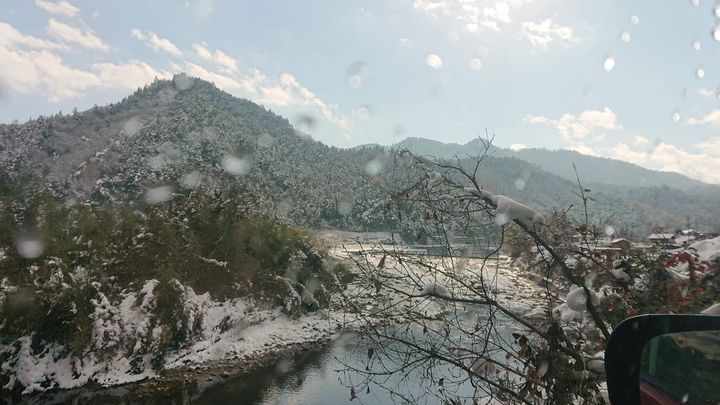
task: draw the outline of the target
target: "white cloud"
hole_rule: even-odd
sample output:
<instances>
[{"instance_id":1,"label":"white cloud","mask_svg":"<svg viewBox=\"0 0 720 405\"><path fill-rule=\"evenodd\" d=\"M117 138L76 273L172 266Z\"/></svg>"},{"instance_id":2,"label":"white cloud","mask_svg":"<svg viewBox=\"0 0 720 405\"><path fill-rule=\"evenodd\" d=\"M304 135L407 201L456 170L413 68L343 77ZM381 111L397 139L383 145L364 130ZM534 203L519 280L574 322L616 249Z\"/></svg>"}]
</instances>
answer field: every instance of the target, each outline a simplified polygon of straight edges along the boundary
<instances>
[{"instance_id":1,"label":"white cloud","mask_svg":"<svg viewBox=\"0 0 720 405\"><path fill-rule=\"evenodd\" d=\"M489 30L500 31L503 25L508 24L513 21L510 14L512 6L516 8L531 1L525 0L497 1L480 0L413 0L413 8L417 11L422 12L436 18L445 17L451 18L461 27L469 32L476 32L482 30Z\"/></svg>"},{"instance_id":2,"label":"white cloud","mask_svg":"<svg viewBox=\"0 0 720 405\"><path fill-rule=\"evenodd\" d=\"M651 141L650 140L643 136L639 135L634 138L634 145L639 146L647 144Z\"/></svg>"},{"instance_id":3,"label":"white cloud","mask_svg":"<svg viewBox=\"0 0 720 405\"><path fill-rule=\"evenodd\" d=\"M514 143L516 144L511 144L509 147L510 150L517 151L528 148L527 147L527 145L518 143Z\"/></svg>"},{"instance_id":4,"label":"white cloud","mask_svg":"<svg viewBox=\"0 0 720 405\"><path fill-rule=\"evenodd\" d=\"M531 21L524 21L521 25L521 35L532 45L540 49L547 50L550 43L557 39L567 45L573 42L577 42L577 38L573 37L573 28L561 25L549 18L543 21L539 24Z\"/></svg>"},{"instance_id":5,"label":"white cloud","mask_svg":"<svg viewBox=\"0 0 720 405\"><path fill-rule=\"evenodd\" d=\"M131 31L131 36L139 40L145 41L146 45L155 51L164 52L176 57L181 57L183 54L177 46L173 42L168 39L159 37L157 34L151 31L144 33L140 30L134 27Z\"/></svg>"},{"instance_id":6,"label":"white cloud","mask_svg":"<svg viewBox=\"0 0 720 405\"><path fill-rule=\"evenodd\" d=\"M57 1L57 2L45 0L35 0L34 2L36 6L52 14L57 14L66 16L71 17L78 13L79 9L67 1Z\"/></svg>"},{"instance_id":7,"label":"white cloud","mask_svg":"<svg viewBox=\"0 0 720 405\"><path fill-rule=\"evenodd\" d=\"M716 149L713 151L718 154L709 153L693 153L668 143L661 143L648 152L632 150L627 144L621 143L602 151L604 156L634 163L654 170L677 172L702 181L716 184L720 183L720 146L720 140L715 139L712 143Z\"/></svg>"},{"instance_id":8,"label":"white cloud","mask_svg":"<svg viewBox=\"0 0 720 405\"><path fill-rule=\"evenodd\" d=\"M74 43L87 48L103 51L109 51L110 47L105 43L91 31L84 32L79 29L60 22L54 19L50 19L48 23L47 30L49 33L69 43Z\"/></svg>"},{"instance_id":9,"label":"white cloud","mask_svg":"<svg viewBox=\"0 0 720 405\"><path fill-rule=\"evenodd\" d=\"M207 44L203 43L196 43L192 45L192 47L196 54L198 56L202 59L212 61L219 67L233 71L237 71L237 61L233 58L229 56L221 51L216 49L213 53L207 48Z\"/></svg>"},{"instance_id":10,"label":"white cloud","mask_svg":"<svg viewBox=\"0 0 720 405\"><path fill-rule=\"evenodd\" d=\"M698 118L688 118L687 122L692 125L710 125L716 128L716 129L720 129L720 109L716 109L711 111L706 115L702 117Z\"/></svg>"},{"instance_id":11,"label":"white cloud","mask_svg":"<svg viewBox=\"0 0 720 405\"><path fill-rule=\"evenodd\" d=\"M9 24L0 22L0 47L14 48L15 47L25 47L35 49L62 49L67 50L67 46L55 43L29 35L26 35L17 30Z\"/></svg>"},{"instance_id":12,"label":"white cloud","mask_svg":"<svg viewBox=\"0 0 720 405\"><path fill-rule=\"evenodd\" d=\"M697 94L704 97L713 98L720 98L720 90L713 90L702 87L698 89Z\"/></svg>"},{"instance_id":13,"label":"white cloud","mask_svg":"<svg viewBox=\"0 0 720 405\"><path fill-rule=\"evenodd\" d=\"M151 82L156 78L161 79L167 79L173 76L170 72L158 70L141 61L135 60L116 64L110 63L94 63L91 68L95 73L102 87L122 88L132 90L138 87Z\"/></svg>"},{"instance_id":14,"label":"white cloud","mask_svg":"<svg viewBox=\"0 0 720 405\"><path fill-rule=\"evenodd\" d=\"M720 157L720 138L715 137L713 138L696 144L695 147L711 155L715 156Z\"/></svg>"},{"instance_id":15,"label":"white cloud","mask_svg":"<svg viewBox=\"0 0 720 405\"><path fill-rule=\"evenodd\" d=\"M483 15L491 20L493 20L505 23L509 23L512 21L509 14L510 8L508 4L503 2L497 2L494 6L490 7L483 7Z\"/></svg>"},{"instance_id":16,"label":"white cloud","mask_svg":"<svg viewBox=\"0 0 720 405\"><path fill-rule=\"evenodd\" d=\"M606 107L602 110L588 110L581 112L578 116L568 113L563 114L560 118L556 119L540 116L527 115L524 120L529 123L546 125L555 128L565 141L573 145L581 143L587 140L602 140L605 136L604 130L617 130L622 129L622 125L618 122L616 114L610 108Z\"/></svg>"}]
</instances>

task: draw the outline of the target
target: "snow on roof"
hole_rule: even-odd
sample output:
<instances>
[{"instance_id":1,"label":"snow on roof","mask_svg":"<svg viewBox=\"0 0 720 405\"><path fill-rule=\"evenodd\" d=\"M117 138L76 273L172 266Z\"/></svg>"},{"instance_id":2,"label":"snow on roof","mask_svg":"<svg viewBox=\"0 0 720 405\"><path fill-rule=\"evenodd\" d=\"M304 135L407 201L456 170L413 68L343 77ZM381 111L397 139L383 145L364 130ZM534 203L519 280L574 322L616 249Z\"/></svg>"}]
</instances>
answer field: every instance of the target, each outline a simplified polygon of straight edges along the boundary
<instances>
[{"instance_id":1,"label":"snow on roof","mask_svg":"<svg viewBox=\"0 0 720 405\"><path fill-rule=\"evenodd\" d=\"M720 237L715 237L717 238L703 240L695 243L690 246L696 250L698 254L700 260L705 261L713 261L720 258Z\"/></svg>"},{"instance_id":2,"label":"snow on roof","mask_svg":"<svg viewBox=\"0 0 720 405\"><path fill-rule=\"evenodd\" d=\"M652 234L647 236L647 239L653 240L654 239L669 239L673 238L674 234L672 233L654 233Z\"/></svg>"}]
</instances>

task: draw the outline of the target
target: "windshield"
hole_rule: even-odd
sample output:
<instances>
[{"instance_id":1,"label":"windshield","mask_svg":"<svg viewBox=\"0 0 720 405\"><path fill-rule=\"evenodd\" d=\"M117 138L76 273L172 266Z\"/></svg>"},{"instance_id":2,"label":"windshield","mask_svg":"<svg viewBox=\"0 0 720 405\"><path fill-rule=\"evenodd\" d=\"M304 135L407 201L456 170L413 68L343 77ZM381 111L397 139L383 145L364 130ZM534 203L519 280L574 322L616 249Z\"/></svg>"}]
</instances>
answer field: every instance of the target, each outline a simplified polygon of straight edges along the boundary
<instances>
[{"instance_id":1,"label":"windshield","mask_svg":"<svg viewBox=\"0 0 720 405\"><path fill-rule=\"evenodd\" d=\"M3 400L43 403L103 402L288 403L607 403L603 348L616 325L630 316L655 313L720 313L720 106L720 4L709 0L666 2L591 2L514 0L411 0L336 2L169 1L6 0L0 6L0 391Z\"/></svg>"}]
</instances>

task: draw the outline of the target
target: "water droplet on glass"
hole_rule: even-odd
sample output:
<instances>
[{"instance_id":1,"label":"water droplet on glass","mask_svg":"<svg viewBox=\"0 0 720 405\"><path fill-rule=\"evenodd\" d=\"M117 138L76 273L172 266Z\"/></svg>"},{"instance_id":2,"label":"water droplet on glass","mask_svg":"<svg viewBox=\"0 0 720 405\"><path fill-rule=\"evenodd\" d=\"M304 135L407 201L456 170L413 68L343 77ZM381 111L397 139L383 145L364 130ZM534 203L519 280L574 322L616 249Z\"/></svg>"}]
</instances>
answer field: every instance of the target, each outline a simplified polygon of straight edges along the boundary
<instances>
[{"instance_id":1,"label":"water droplet on glass","mask_svg":"<svg viewBox=\"0 0 720 405\"><path fill-rule=\"evenodd\" d=\"M630 19L631 24L636 25L638 25L640 22L640 20L638 16L636 15L632 15Z\"/></svg>"},{"instance_id":2,"label":"water droplet on glass","mask_svg":"<svg viewBox=\"0 0 720 405\"><path fill-rule=\"evenodd\" d=\"M24 258L29 259L33 259L37 258L41 256L44 250L44 244L41 238L37 236L28 235L20 237L16 240L16 247L18 254Z\"/></svg>"},{"instance_id":3,"label":"water droplet on glass","mask_svg":"<svg viewBox=\"0 0 720 405\"><path fill-rule=\"evenodd\" d=\"M354 110L354 117L359 120L362 121L369 119L372 114L372 107L369 105L365 105L359 107Z\"/></svg>"},{"instance_id":4,"label":"water droplet on glass","mask_svg":"<svg viewBox=\"0 0 720 405\"><path fill-rule=\"evenodd\" d=\"M701 0L690 0L692 6L697 7L699 7L700 1Z\"/></svg>"},{"instance_id":5,"label":"water droplet on glass","mask_svg":"<svg viewBox=\"0 0 720 405\"><path fill-rule=\"evenodd\" d=\"M198 171L194 171L187 174L182 178L181 183L182 186L189 189L193 189L197 187L200 183L201 179L201 175Z\"/></svg>"},{"instance_id":6,"label":"water droplet on glass","mask_svg":"<svg viewBox=\"0 0 720 405\"><path fill-rule=\"evenodd\" d=\"M401 135L405 134L406 130L403 124L397 124L393 127L393 131L394 135Z\"/></svg>"},{"instance_id":7,"label":"water droplet on glass","mask_svg":"<svg viewBox=\"0 0 720 405\"><path fill-rule=\"evenodd\" d=\"M644 175L640 175L638 178L638 182L641 184L644 184L646 181L646 177Z\"/></svg>"},{"instance_id":8,"label":"water droplet on glass","mask_svg":"<svg viewBox=\"0 0 720 405\"><path fill-rule=\"evenodd\" d=\"M621 35L621 41L627 43L629 43L631 40L631 34L628 32L623 32Z\"/></svg>"},{"instance_id":9,"label":"water droplet on glass","mask_svg":"<svg viewBox=\"0 0 720 405\"><path fill-rule=\"evenodd\" d=\"M470 65L471 69L476 70L477 70L481 69L482 65L482 61L478 58L474 58L470 60Z\"/></svg>"},{"instance_id":10,"label":"water droplet on glass","mask_svg":"<svg viewBox=\"0 0 720 405\"><path fill-rule=\"evenodd\" d=\"M182 91L190 89L195 83L195 79L183 73L173 76L173 83L178 90Z\"/></svg>"},{"instance_id":11,"label":"water droplet on glass","mask_svg":"<svg viewBox=\"0 0 720 405\"><path fill-rule=\"evenodd\" d=\"M703 68L697 68L695 74L698 79L700 79L704 78L705 74L705 72Z\"/></svg>"},{"instance_id":12,"label":"water droplet on glass","mask_svg":"<svg viewBox=\"0 0 720 405\"><path fill-rule=\"evenodd\" d=\"M501 226L507 223L508 222L508 218L506 214L502 213L497 213L495 220L496 224L497 224Z\"/></svg>"},{"instance_id":13,"label":"water droplet on glass","mask_svg":"<svg viewBox=\"0 0 720 405\"><path fill-rule=\"evenodd\" d=\"M689 398L689 394L687 393L685 393L682 397L681 403L684 404L688 402Z\"/></svg>"},{"instance_id":14,"label":"water droplet on glass","mask_svg":"<svg viewBox=\"0 0 720 405\"><path fill-rule=\"evenodd\" d=\"M257 141L258 146L265 148L269 148L273 145L275 141L273 137L269 134L265 133L259 137Z\"/></svg>"},{"instance_id":15,"label":"water droplet on glass","mask_svg":"<svg viewBox=\"0 0 720 405\"><path fill-rule=\"evenodd\" d=\"M402 47L408 47L412 45L412 40L411 40L408 38L400 38L399 41L399 45Z\"/></svg>"},{"instance_id":16,"label":"water droplet on glass","mask_svg":"<svg viewBox=\"0 0 720 405\"><path fill-rule=\"evenodd\" d=\"M611 225L607 225L605 228L605 233L607 236L611 236L615 234L615 230L613 226Z\"/></svg>"},{"instance_id":17,"label":"water droplet on glass","mask_svg":"<svg viewBox=\"0 0 720 405\"><path fill-rule=\"evenodd\" d=\"M148 164L152 170L157 171L162 170L166 162L164 155L157 155L149 158Z\"/></svg>"},{"instance_id":18,"label":"water droplet on glass","mask_svg":"<svg viewBox=\"0 0 720 405\"><path fill-rule=\"evenodd\" d=\"M123 124L123 128L122 130L125 135L131 137L137 134L143 126L143 122L137 117L133 117L128 120Z\"/></svg>"},{"instance_id":19,"label":"water droplet on glass","mask_svg":"<svg viewBox=\"0 0 720 405\"><path fill-rule=\"evenodd\" d=\"M720 3L716 3L713 9L714 16L720 18Z\"/></svg>"},{"instance_id":20,"label":"water droplet on glass","mask_svg":"<svg viewBox=\"0 0 720 405\"><path fill-rule=\"evenodd\" d=\"M222 158L221 165L224 171L235 176L244 175L248 174L252 165L251 159L248 157L239 157L232 155L226 155Z\"/></svg>"},{"instance_id":21,"label":"water droplet on glass","mask_svg":"<svg viewBox=\"0 0 720 405\"><path fill-rule=\"evenodd\" d=\"M154 205L163 203L168 201L172 199L173 187L171 186L161 186L153 188L146 191L145 196L145 201L149 204Z\"/></svg>"},{"instance_id":22,"label":"water droplet on glass","mask_svg":"<svg viewBox=\"0 0 720 405\"><path fill-rule=\"evenodd\" d=\"M365 63L361 61L357 61L350 65L347 70L346 75L346 81L348 86L352 89L356 89L360 88L367 73L367 68Z\"/></svg>"},{"instance_id":23,"label":"water droplet on glass","mask_svg":"<svg viewBox=\"0 0 720 405\"><path fill-rule=\"evenodd\" d=\"M525 188L526 184L525 180L521 178L519 178L514 181L514 185L515 189L522 191Z\"/></svg>"},{"instance_id":24,"label":"water droplet on glass","mask_svg":"<svg viewBox=\"0 0 720 405\"><path fill-rule=\"evenodd\" d=\"M275 374L278 375L282 375L286 374L292 370L293 364L291 360L289 359L281 359L276 363L275 368Z\"/></svg>"},{"instance_id":25,"label":"water droplet on glass","mask_svg":"<svg viewBox=\"0 0 720 405\"><path fill-rule=\"evenodd\" d=\"M671 117L674 122L677 123L679 122L681 117L679 112L678 111L674 111L676 112L673 112Z\"/></svg>"},{"instance_id":26,"label":"water droplet on glass","mask_svg":"<svg viewBox=\"0 0 720 405\"><path fill-rule=\"evenodd\" d=\"M542 360L537 370L536 374L537 378L541 379L547 372L549 367L549 362L545 360Z\"/></svg>"},{"instance_id":27,"label":"water droplet on glass","mask_svg":"<svg viewBox=\"0 0 720 405\"><path fill-rule=\"evenodd\" d=\"M720 26L714 26L712 32L713 39L720 42Z\"/></svg>"},{"instance_id":28,"label":"water droplet on glass","mask_svg":"<svg viewBox=\"0 0 720 405\"><path fill-rule=\"evenodd\" d=\"M352 205L349 203L345 201L339 201L337 204L337 208L338 214L342 216L346 216L350 214L352 210Z\"/></svg>"},{"instance_id":29,"label":"water droplet on glass","mask_svg":"<svg viewBox=\"0 0 720 405\"><path fill-rule=\"evenodd\" d=\"M452 77L451 75L447 73L443 73L440 78L440 82L444 85L450 84L452 81Z\"/></svg>"},{"instance_id":30,"label":"water droplet on glass","mask_svg":"<svg viewBox=\"0 0 720 405\"><path fill-rule=\"evenodd\" d=\"M295 123L298 130L305 132L309 132L313 129L316 124L315 118L310 115L301 115L296 119Z\"/></svg>"},{"instance_id":31,"label":"water droplet on glass","mask_svg":"<svg viewBox=\"0 0 720 405\"><path fill-rule=\"evenodd\" d=\"M369 161L366 166L366 172L371 176L375 176L381 173L383 169L382 161L381 163L378 159L374 159L370 161Z\"/></svg>"},{"instance_id":32,"label":"water droplet on glass","mask_svg":"<svg viewBox=\"0 0 720 405\"><path fill-rule=\"evenodd\" d=\"M434 54L428 54L425 59L426 63L431 67L435 69L441 69L443 65L443 61L442 60L438 55Z\"/></svg>"},{"instance_id":33,"label":"water droplet on glass","mask_svg":"<svg viewBox=\"0 0 720 405\"><path fill-rule=\"evenodd\" d=\"M692 43L692 47L695 51L699 51L701 49L701 45L699 41L697 40L696 40Z\"/></svg>"},{"instance_id":34,"label":"water droplet on glass","mask_svg":"<svg viewBox=\"0 0 720 405\"><path fill-rule=\"evenodd\" d=\"M282 214L287 216L291 211L293 207L293 201L291 198L287 197L278 203L278 208L277 206L278 213Z\"/></svg>"},{"instance_id":35,"label":"water droplet on glass","mask_svg":"<svg viewBox=\"0 0 720 405\"><path fill-rule=\"evenodd\" d=\"M333 347L340 348L349 348L353 346L353 345L357 343L358 337L356 333L352 332L342 332L333 342Z\"/></svg>"},{"instance_id":36,"label":"water droplet on glass","mask_svg":"<svg viewBox=\"0 0 720 405\"><path fill-rule=\"evenodd\" d=\"M447 35L447 40L451 43L457 43L459 40L459 36L457 33L453 32L449 32Z\"/></svg>"},{"instance_id":37,"label":"water droplet on glass","mask_svg":"<svg viewBox=\"0 0 720 405\"><path fill-rule=\"evenodd\" d=\"M607 57L603 64L603 69L607 72L609 72L613 70L615 66L615 62L614 58L610 57Z\"/></svg>"}]
</instances>

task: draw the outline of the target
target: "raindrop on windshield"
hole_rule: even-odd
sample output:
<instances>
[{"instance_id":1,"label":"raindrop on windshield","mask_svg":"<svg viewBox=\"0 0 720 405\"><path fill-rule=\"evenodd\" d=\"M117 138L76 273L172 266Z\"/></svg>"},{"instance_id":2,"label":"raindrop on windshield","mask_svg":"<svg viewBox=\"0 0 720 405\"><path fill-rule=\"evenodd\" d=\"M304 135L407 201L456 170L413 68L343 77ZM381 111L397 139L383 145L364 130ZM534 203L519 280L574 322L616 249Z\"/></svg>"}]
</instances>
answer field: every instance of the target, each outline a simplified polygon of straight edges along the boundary
<instances>
[{"instance_id":1,"label":"raindrop on windshield","mask_svg":"<svg viewBox=\"0 0 720 405\"><path fill-rule=\"evenodd\" d=\"M363 121L369 119L372 114L372 107L369 105L364 105L359 107L354 110L354 115L358 120Z\"/></svg>"},{"instance_id":2,"label":"raindrop on windshield","mask_svg":"<svg viewBox=\"0 0 720 405\"><path fill-rule=\"evenodd\" d=\"M613 70L615 66L615 62L614 58L610 57L609 57L607 58L606 58L603 64L603 69L607 72L609 72Z\"/></svg>"},{"instance_id":3,"label":"raindrop on windshield","mask_svg":"<svg viewBox=\"0 0 720 405\"><path fill-rule=\"evenodd\" d=\"M615 234L615 228L611 225L607 225L605 228L605 234L610 237L611 236Z\"/></svg>"},{"instance_id":4,"label":"raindrop on windshield","mask_svg":"<svg viewBox=\"0 0 720 405\"><path fill-rule=\"evenodd\" d=\"M309 132L313 129L316 124L315 118L310 115L303 114L298 117L295 122L297 128L301 131L305 132Z\"/></svg>"},{"instance_id":5,"label":"raindrop on windshield","mask_svg":"<svg viewBox=\"0 0 720 405\"><path fill-rule=\"evenodd\" d=\"M514 188L520 191L524 190L525 186L526 186L526 182L525 180L521 178L517 178L514 182Z\"/></svg>"},{"instance_id":6,"label":"raindrop on windshield","mask_svg":"<svg viewBox=\"0 0 720 405\"><path fill-rule=\"evenodd\" d=\"M471 69L476 70L477 70L481 69L482 65L482 61L478 58L473 58L472 60L471 58L470 65Z\"/></svg>"},{"instance_id":7,"label":"raindrop on windshield","mask_svg":"<svg viewBox=\"0 0 720 405\"><path fill-rule=\"evenodd\" d=\"M699 41L697 40L696 40L692 43L692 47L695 51L699 51L701 49L701 45Z\"/></svg>"},{"instance_id":8,"label":"raindrop on windshield","mask_svg":"<svg viewBox=\"0 0 720 405\"><path fill-rule=\"evenodd\" d=\"M192 172L187 174L182 178L181 185L186 188L193 189L197 187L200 183L201 179L201 175L198 171L194 171Z\"/></svg>"},{"instance_id":9,"label":"raindrop on windshield","mask_svg":"<svg viewBox=\"0 0 720 405\"><path fill-rule=\"evenodd\" d=\"M705 74L705 72L703 68L699 67L698 69L697 67L695 74L698 79L700 79L704 78Z\"/></svg>"},{"instance_id":10,"label":"raindrop on windshield","mask_svg":"<svg viewBox=\"0 0 720 405\"><path fill-rule=\"evenodd\" d=\"M275 140L270 134L266 133L265 133L259 137L257 141L258 146L265 148L271 147L274 144Z\"/></svg>"},{"instance_id":11,"label":"raindrop on windshield","mask_svg":"<svg viewBox=\"0 0 720 405\"><path fill-rule=\"evenodd\" d=\"M173 83L178 90L182 91L190 89L195 83L195 79L183 73L173 76Z\"/></svg>"},{"instance_id":12,"label":"raindrop on windshield","mask_svg":"<svg viewBox=\"0 0 720 405\"><path fill-rule=\"evenodd\" d=\"M628 32L623 32L621 35L621 41L627 43L629 43L631 40L631 34Z\"/></svg>"},{"instance_id":13,"label":"raindrop on windshield","mask_svg":"<svg viewBox=\"0 0 720 405\"><path fill-rule=\"evenodd\" d=\"M221 164L222 168L228 173L236 176L248 174L252 165L251 159L248 157L242 157L242 158L232 155L225 155L222 159Z\"/></svg>"},{"instance_id":14,"label":"raindrop on windshield","mask_svg":"<svg viewBox=\"0 0 720 405\"><path fill-rule=\"evenodd\" d=\"M720 42L720 27L718 26L714 26L716 27L713 27L712 35L714 39L715 40Z\"/></svg>"},{"instance_id":15,"label":"raindrop on windshield","mask_svg":"<svg viewBox=\"0 0 720 405\"><path fill-rule=\"evenodd\" d=\"M37 258L41 256L44 250L44 244L41 238L37 235L28 235L20 237L16 240L16 248L20 256L27 259L32 259Z\"/></svg>"},{"instance_id":16,"label":"raindrop on windshield","mask_svg":"<svg viewBox=\"0 0 720 405\"><path fill-rule=\"evenodd\" d=\"M502 213L498 213L496 216L495 221L497 224L501 226L507 223L508 222L508 218L506 214Z\"/></svg>"},{"instance_id":17,"label":"raindrop on windshield","mask_svg":"<svg viewBox=\"0 0 720 405\"><path fill-rule=\"evenodd\" d=\"M127 136L131 137L137 134L143 126L143 123L138 117L134 117L124 122L122 131Z\"/></svg>"},{"instance_id":18,"label":"raindrop on windshield","mask_svg":"<svg viewBox=\"0 0 720 405\"><path fill-rule=\"evenodd\" d=\"M640 20L638 16L636 15L632 15L630 19L631 24L636 25L638 25L640 22Z\"/></svg>"},{"instance_id":19,"label":"raindrop on windshield","mask_svg":"<svg viewBox=\"0 0 720 405\"><path fill-rule=\"evenodd\" d=\"M695 7L699 7L700 1L701 0L690 0L691 4Z\"/></svg>"},{"instance_id":20,"label":"raindrop on windshield","mask_svg":"<svg viewBox=\"0 0 720 405\"><path fill-rule=\"evenodd\" d=\"M362 84L367 72L367 68L365 63L361 61L357 61L350 65L347 70L346 75L346 82L348 86L353 89L359 89L362 85Z\"/></svg>"},{"instance_id":21,"label":"raindrop on windshield","mask_svg":"<svg viewBox=\"0 0 720 405\"><path fill-rule=\"evenodd\" d=\"M431 67L435 69L441 69L443 65L443 61L442 60L438 55L434 54L428 54L425 59L426 63Z\"/></svg>"},{"instance_id":22,"label":"raindrop on windshield","mask_svg":"<svg viewBox=\"0 0 720 405\"><path fill-rule=\"evenodd\" d=\"M720 18L720 3L716 3L713 9L714 16Z\"/></svg>"},{"instance_id":23,"label":"raindrop on windshield","mask_svg":"<svg viewBox=\"0 0 720 405\"><path fill-rule=\"evenodd\" d=\"M289 359L281 359L276 363L275 370L276 375L282 375L286 374L292 370L293 364L291 360Z\"/></svg>"},{"instance_id":24,"label":"raindrop on windshield","mask_svg":"<svg viewBox=\"0 0 720 405\"><path fill-rule=\"evenodd\" d=\"M680 113L678 111L674 111L672 114L672 117L671 117L674 122L677 123L679 122L681 117L680 118Z\"/></svg>"},{"instance_id":25,"label":"raindrop on windshield","mask_svg":"<svg viewBox=\"0 0 720 405\"><path fill-rule=\"evenodd\" d=\"M382 172L383 168L382 162L376 159L372 159L374 160L369 161L366 166L366 172L371 176L376 176Z\"/></svg>"},{"instance_id":26,"label":"raindrop on windshield","mask_svg":"<svg viewBox=\"0 0 720 405\"><path fill-rule=\"evenodd\" d=\"M173 187L171 186L161 186L153 188L146 191L145 196L145 201L149 204L154 205L163 203L168 201L172 199Z\"/></svg>"}]
</instances>

